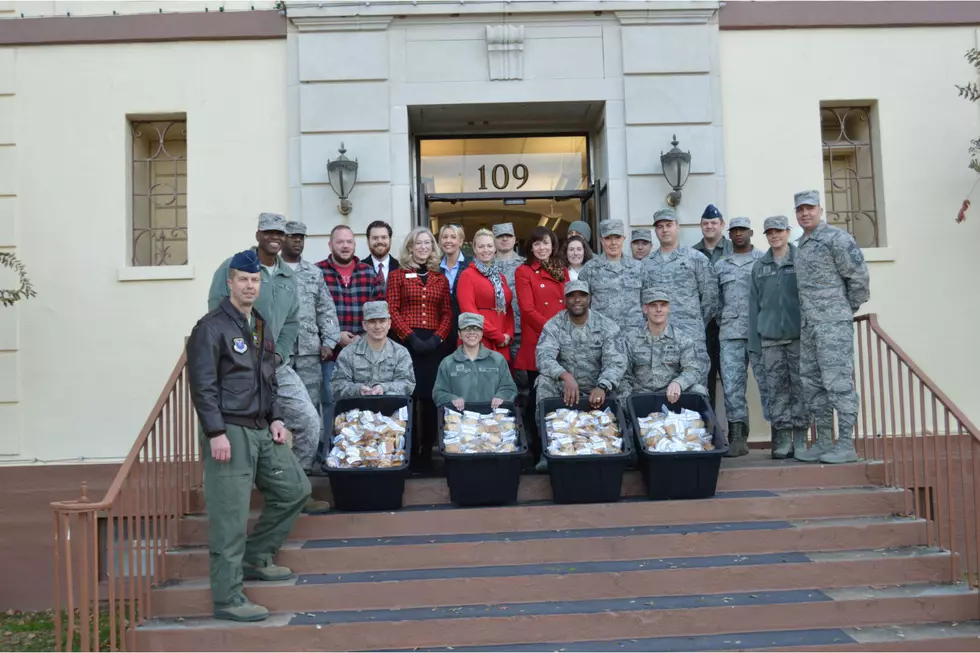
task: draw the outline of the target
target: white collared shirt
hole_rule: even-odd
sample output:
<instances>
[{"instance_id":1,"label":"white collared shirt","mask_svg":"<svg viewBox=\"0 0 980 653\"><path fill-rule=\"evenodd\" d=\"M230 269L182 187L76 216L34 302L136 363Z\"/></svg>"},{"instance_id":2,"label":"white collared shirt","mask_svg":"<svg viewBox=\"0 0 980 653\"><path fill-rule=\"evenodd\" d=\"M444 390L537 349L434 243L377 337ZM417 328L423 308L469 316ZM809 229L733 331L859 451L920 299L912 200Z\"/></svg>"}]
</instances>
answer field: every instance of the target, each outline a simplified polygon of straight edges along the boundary
<instances>
[{"instance_id":1,"label":"white collared shirt","mask_svg":"<svg viewBox=\"0 0 980 653\"><path fill-rule=\"evenodd\" d=\"M384 284L387 282L387 278L390 272L390 264L391 258L390 254L385 256L384 260L379 260L375 258L373 254L371 256L371 264L373 269L377 274L379 263L382 267Z\"/></svg>"}]
</instances>

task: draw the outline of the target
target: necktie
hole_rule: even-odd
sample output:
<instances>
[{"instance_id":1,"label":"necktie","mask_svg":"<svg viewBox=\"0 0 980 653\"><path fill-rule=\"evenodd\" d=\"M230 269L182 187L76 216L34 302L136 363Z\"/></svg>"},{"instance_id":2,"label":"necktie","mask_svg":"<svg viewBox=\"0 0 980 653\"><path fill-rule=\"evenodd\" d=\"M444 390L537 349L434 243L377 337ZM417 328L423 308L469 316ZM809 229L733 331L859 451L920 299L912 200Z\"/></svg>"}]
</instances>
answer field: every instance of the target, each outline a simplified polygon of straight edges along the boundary
<instances>
[{"instance_id":1,"label":"necktie","mask_svg":"<svg viewBox=\"0 0 980 653\"><path fill-rule=\"evenodd\" d=\"M386 285L386 279L384 273L384 268L383 263L379 263L378 266L378 275L382 277L383 286L385 283Z\"/></svg>"}]
</instances>

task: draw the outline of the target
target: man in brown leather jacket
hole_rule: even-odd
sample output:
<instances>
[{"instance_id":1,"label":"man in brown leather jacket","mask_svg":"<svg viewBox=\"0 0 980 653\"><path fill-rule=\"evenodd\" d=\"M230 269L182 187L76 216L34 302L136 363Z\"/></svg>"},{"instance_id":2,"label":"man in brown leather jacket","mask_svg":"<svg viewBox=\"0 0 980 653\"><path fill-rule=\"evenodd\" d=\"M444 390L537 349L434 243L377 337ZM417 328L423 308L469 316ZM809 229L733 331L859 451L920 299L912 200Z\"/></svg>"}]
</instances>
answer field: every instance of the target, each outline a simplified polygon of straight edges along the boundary
<instances>
[{"instance_id":1,"label":"man in brown leather jacket","mask_svg":"<svg viewBox=\"0 0 980 653\"><path fill-rule=\"evenodd\" d=\"M215 618L255 622L267 618L268 609L250 602L243 594L243 579L284 580L291 577L291 570L272 563L310 494L310 483L286 443L286 433L278 406L275 372L275 341L262 316L253 307L261 286L260 263L254 251L248 250L232 257L226 279L230 295L196 324L187 343L187 365L193 400L201 425L205 499L209 529L210 577ZM251 491L254 483L265 498L262 513L250 536L246 537Z\"/></svg>"}]
</instances>

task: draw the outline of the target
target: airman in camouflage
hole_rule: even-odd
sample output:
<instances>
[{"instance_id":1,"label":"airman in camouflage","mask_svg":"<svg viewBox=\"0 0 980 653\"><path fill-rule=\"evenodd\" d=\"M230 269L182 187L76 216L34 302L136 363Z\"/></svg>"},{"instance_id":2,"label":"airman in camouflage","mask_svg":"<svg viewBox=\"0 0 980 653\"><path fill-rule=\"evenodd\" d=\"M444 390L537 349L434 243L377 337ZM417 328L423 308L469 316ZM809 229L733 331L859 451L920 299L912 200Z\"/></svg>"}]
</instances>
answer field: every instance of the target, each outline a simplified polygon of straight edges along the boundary
<instances>
[{"instance_id":1,"label":"airman in camouflage","mask_svg":"<svg viewBox=\"0 0 980 653\"><path fill-rule=\"evenodd\" d=\"M592 293L591 311L599 313L618 324L626 331L643 328L645 322L641 306L640 295L643 285L643 263L634 259L630 254L623 255L623 247L625 242L626 230L623 220L604 220L599 226L603 247L603 253L593 258L581 268L578 279L587 283Z\"/></svg>"},{"instance_id":2,"label":"airman in camouflage","mask_svg":"<svg viewBox=\"0 0 980 653\"><path fill-rule=\"evenodd\" d=\"M795 194L796 217L805 234L798 242L796 265L799 295L802 313L800 367L804 398L809 413L817 428L816 444L797 458L801 460L834 463L850 462L857 459L853 440L859 402L853 381L853 314L870 298L868 269L861 250L851 235L824 222L818 190L809 190ZM837 443L831 448L834 410L836 408L839 431Z\"/></svg>"},{"instance_id":3,"label":"airman in camouflage","mask_svg":"<svg viewBox=\"0 0 980 653\"><path fill-rule=\"evenodd\" d=\"M747 385L747 370L750 363L757 382L765 416L768 421L766 384L762 373L761 354L750 353L748 345L749 301L753 264L764 254L752 246L751 239L753 233L749 218L737 217L730 221L729 234L733 247L732 253L724 256L713 266L718 279L721 304L720 319L720 358L726 413L729 424L729 434L730 444L727 456L734 457L748 454L749 418L745 396Z\"/></svg>"},{"instance_id":4,"label":"airman in camouflage","mask_svg":"<svg viewBox=\"0 0 980 653\"><path fill-rule=\"evenodd\" d=\"M694 392L707 396L707 389L698 383L702 373L700 361L693 340L675 329L669 322L670 302L667 292L653 288L647 288L641 293L647 322L646 328L627 335L627 347L629 358L629 364L619 395L625 396L635 393L667 392L669 401L676 401L682 392Z\"/></svg>"},{"instance_id":5,"label":"airman in camouflage","mask_svg":"<svg viewBox=\"0 0 980 653\"><path fill-rule=\"evenodd\" d=\"M771 216L764 221L765 234L770 246L769 251L753 265L749 309L749 347L751 352L761 354L763 374L767 384L768 408L772 426L775 430L771 455L775 459L785 459L806 451L808 423L803 405L800 375L800 309L795 265L797 253L796 247L788 242L790 231L788 219L784 216Z\"/></svg>"},{"instance_id":6,"label":"airman in camouflage","mask_svg":"<svg viewBox=\"0 0 980 653\"><path fill-rule=\"evenodd\" d=\"M390 327L389 305L385 301L365 302L363 309L365 336L343 349L337 359L331 382L331 388L335 399L376 395L412 395L416 383L413 364L408 350L387 338Z\"/></svg>"},{"instance_id":7,"label":"airman in camouflage","mask_svg":"<svg viewBox=\"0 0 980 653\"><path fill-rule=\"evenodd\" d=\"M573 405L581 396L588 395L594 407L601 405L607 394L618 389L626 372L628 361L625 345L620 335L620 329L614 321L589 308L589 286L580 279L565 284L566 310L558 313L545 324L536 348L536 361L539 373L536 385L538 402L545 398L564 397L566 404Z\"/></svg>"},{"instance_id":8,"label":"airman in camouflage","mask_svg":"<svg viewBox=\"0 0 980 653\"><path fill-rule=\"evenodd\" d=\"M513 295L512 304L515 327L515 335L510 346L511 360L515 359L520 346L521 323L520 314L515 284L515 273L517 268L526 261L525 257L521 256L514 251L514 246L516 239L513 223L502 223L493 225L492 229L497 249L497 256L496 261L501 272L504 276Z\"/></svg>"},{"instance_id":9,"label":"airman in camouflage","mask_svg":"<svg viewBox=\"0 0 980 653\"><path fill-rule=\"evenodd\" d=\"M654 215L654 225L660 247L643 261L644 271L643 288L650 287L665 291L671 301L671 324L695 343L703 372L698 384L706 386L708 369L710 365L705 340L705 324L714 317L718 309L718 285L712 266L705 256L689 247L679 246L679 230L673 209L660 209Z\"/></svg>"},{"instance_id":10,"label":"airman in camouflage","mask_svg":"<svg viewBox=\"0 0 980 653\"><path fill-rule=\"evenodd\" d=\"M291 359L292 366L303 381L314 407L318 409L321 405L321 392L322 382L321 361L323 356L333 350L340 338L339 324L334 303L326 286L322 271L314 264L302 258L307 230L305 223L298 221L288 221L285 226L285 239L282 256L286 264L293 269L299 303L298 315L299 332Z\"/></svg>"}]
</instances>

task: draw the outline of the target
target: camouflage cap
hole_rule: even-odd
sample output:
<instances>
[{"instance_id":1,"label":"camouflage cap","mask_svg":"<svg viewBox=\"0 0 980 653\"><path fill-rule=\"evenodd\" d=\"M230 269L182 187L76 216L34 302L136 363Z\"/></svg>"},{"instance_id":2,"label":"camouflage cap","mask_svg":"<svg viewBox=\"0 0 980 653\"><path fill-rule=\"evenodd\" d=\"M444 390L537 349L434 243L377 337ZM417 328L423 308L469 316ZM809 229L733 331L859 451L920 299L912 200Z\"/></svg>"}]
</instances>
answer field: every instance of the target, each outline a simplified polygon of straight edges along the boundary
<instances>
[{"instance_id":1,"label":"camouflage cap","mask_svg":"<svg viewBox=\"0 0 980 653\"><path fill-rule=\"evenodd\" d=\"M806 190L795 193L794 197L794 207L798 208L803 205L820 206L820 196L818 190Z\"/></svg>"},{"instance_id":2,"label":"camouflage cap","mask_svg":"<svg viewBox=\"0 0 980 653\"><path fill-rule=\"evenodd\" d=\"M640 228L638 229L634 229L631 234L631 242L642 241L653 242L653 239L651 230L646 228Z\"/></svg>"},{"instance_id":3,"label":"camouflage cap","mask_svg":"<svg viewBox=\"0 0 980 653\"><path fill-rule=\"evenodd\" d=\"M387 301L371 301L373 302L368 302L363 305L363 320L384 319L390 319L389 307Z\"/></svg>"},{"instance_id":4,"label":"camouflage cap","mask_svg":"<svg viewBox=\"0 0 980 653\"><path fill-rule=\"evenodd\" d=\"M305 223L300 221L287 221L284 228L286 235L307 235L307 227Z\"/></svg>"},{"instance_id":5,"label":"camouflage cap","mask_svg":"<svg viewBox=\"0 0 980 653\"><path fill-rule=\"evenodd\" d=\"M283 215L272 213L268 213L262 212L258 218L258 231L278 231L285 232L286 223L286 219Z\"/></svg>"},{"instance_id":6,"label":"camouflage cap","mask_svg":"<svg viewBox=\"0 0 980 653\"><path fill-rule=\"evenodd\" d=\"M514 236L516 235L514 229L513 223L502 223L498 224L492 226L492 232L495 238L507 235Z\"/></svg>"},{"instance_id":7,"label":"camouflage cap","mask_svg":"<svg viewBox=\"0 0 980 653\"><path fill-rule=\"evenodd\" d=\"M641 302L644 304L660 301L669 303L670 301L669 296L666 291L658 288L645 288L641 294Z\"/></svg>"},{"instance_id":8,"label":"camouflage cap","mask_svg":"<svg viewBox=\"0 0 980 653\"><path fill-rule=\"evenodd\" d=\"M673 209L669 208L664 208L659 210L654 213L653 218L654 225L661 221L677 221L676 215Z\"/></svg>"},{"instance_id":9,"label":"camouflage cap","mask_svg":"<svg viewBox=\"0 0 980 653\"><path fill-rule=\"evenodd\" d=\"M573 292L583 292L587 294L591 294L588 283L582 280L574 280L566 283L564 288L565 296Z\"/></svg>"},{"instance_id":10,"label":"camouflage cap","mask_svg":"<svg viewBox=\"0 0 980 653\"><path fill-rule=\"evenodd\" d=\"M790 229L788 218L785 216L779 215L781 216L772 216L765 219L764 226L764 232L767 232L771 229L786 230Z\"/></svg>"},{"instance_id":11,"label":"camouflage cap","mask_svg":"<svg viewBox=\"0 0 980 653\"><path fill-rule=\"evenodd\" d=\"M478 327L483 330L484 326L484 316L476 313L464 312L459 315L458 322L458 327L460 330L472 327Z\"/></svg>"},{"instance_id":12,"label":"camouflage cap","mask_svg":"<svg viewBox=\"0 0 980 653\"><path fill-rule=\"evenodd\" d=\"M738 228L751 229L751 220L747 217L736 217L731 220L728 230L730 231L733 229Z\"/></svg>"},{"instance_id":13,"label":"camouflage cap","mask_svg":"<svg viewBox=\"0 0 980 653\"><path fill-rule=\"evenodd\" d=\"M582 235L587 241L591 240L592 232L590 227L585 221L574 221L569 224L568 229L569 232L576 232Z\"/></svg>"},{"instance_id":14,"label":"camouflage cap","mask_svg":"<svg viewBox=\"0 0 980 653\"><path fill-rule=\"evenodd\" d=\"M603 238L616 235L624 237L626 236L626 229L623 221L618 219L611 219L600 222L600 236Z\"/></svg>"}]
</instances>

